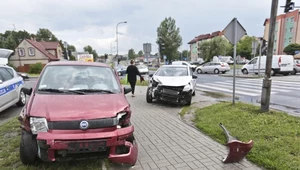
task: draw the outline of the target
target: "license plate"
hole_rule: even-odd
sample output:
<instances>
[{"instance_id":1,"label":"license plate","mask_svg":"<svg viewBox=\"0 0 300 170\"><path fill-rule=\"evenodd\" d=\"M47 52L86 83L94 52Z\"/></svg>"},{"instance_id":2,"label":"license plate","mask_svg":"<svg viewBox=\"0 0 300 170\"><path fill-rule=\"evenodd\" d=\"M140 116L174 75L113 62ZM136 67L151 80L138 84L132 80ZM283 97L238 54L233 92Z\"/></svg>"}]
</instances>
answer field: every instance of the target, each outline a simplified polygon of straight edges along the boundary
<instances>
[{"instance_id":1,"label":"license plate","mask_svg":"<svg viewBox=\"0 0 300 170\"><path fill-rule=\"evenodd\" d=\"M174 90L168 89L163 89L164 94L165 93L174 94L178 94L178 92Z\"/></svg>"},{"instance_id":2,"label":"license plate","mask_svg":"<svg viewBox=\"0 0 300 170\"><path fill-rule=\"evenodd\" d=\"M106 141L92 140L94 141L82 141L70 142L68 145L68 152L74 153L83 152L97 152L106 151Z\"/></svg>"},{"instance_id":3,"label":"license plate","mask_svg":"<svg viewBox=\"0 0 300 170\"><path fill-rule=\"evenodd\" d=\"M286 64L281 64L282 67L286 67L288 65Z\"/></svg>"}]
</instances>

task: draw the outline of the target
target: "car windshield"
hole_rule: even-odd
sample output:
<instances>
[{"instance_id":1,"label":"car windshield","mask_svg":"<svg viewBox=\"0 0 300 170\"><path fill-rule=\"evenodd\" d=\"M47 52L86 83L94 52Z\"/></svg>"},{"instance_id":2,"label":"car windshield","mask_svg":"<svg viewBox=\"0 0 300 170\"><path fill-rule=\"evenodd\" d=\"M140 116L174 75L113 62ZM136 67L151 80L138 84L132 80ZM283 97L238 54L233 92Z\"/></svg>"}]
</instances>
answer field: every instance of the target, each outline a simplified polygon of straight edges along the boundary
<instances>
[{"instance_id":1,"label":"car windshield","mask_svg":"<svg viewBox=\"0 0 300 170\"><path fill-rule=\"evenodd\" d=\"M44 72L41 76L38 86L38 91L45 91L58 92L58 90L65 91L73 91L77 90L85 92L99 92L120 93L121 89L115 76L113 72L110 68L97 66L77 66L61 65L59 66L47 66Z\"/></svg>"},{"instance_id":2,"label":"car windshield","mask_svg":"<svg viewBox=\"0 0 300 170\"><path fill-rule=\"evenodd\" d=\"M144 65L138 65L137 68L139 69L143 69L148 68Z\"/></svg>"},{"instance_id":3,"label":"car windshield","mask_svg":"<svg viewBox=\"0 0 300 170\"><path fill-rule=\"evenodd\" d=\"M159 69L155 75L158 76L188 76L188 71L187 67L163 67Z\"/></svg>"}]
</instances>

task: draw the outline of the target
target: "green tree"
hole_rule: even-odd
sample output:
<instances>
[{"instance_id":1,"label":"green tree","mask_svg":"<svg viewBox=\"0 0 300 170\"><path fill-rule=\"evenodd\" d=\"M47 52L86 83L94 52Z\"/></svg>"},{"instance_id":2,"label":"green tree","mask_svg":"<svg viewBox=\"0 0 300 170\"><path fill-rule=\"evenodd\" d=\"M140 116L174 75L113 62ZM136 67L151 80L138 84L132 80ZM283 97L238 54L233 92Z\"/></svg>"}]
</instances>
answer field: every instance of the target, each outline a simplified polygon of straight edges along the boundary
<instances>
[{"instance_id":1,"label":"green tree","mask_svg":"<svg viewBox=\"0 0 300 170\"><path fill-rule=\"evenodd\" d=\"M215 37L209 40L204 41L199 44L200 53L205 61L209 61L213 59L214 56L225 55L227 54L227 51L230 46L228 41L225 38L221 37Z\"/></svg>"},{"instance_id":2,"label":"green tree","mask_svg":"<svg viewBox=\"0 0 300 170\"><path fill-rule=\"evenodd\" d=\"M157 35L158 37L156 43L159 44L164 44L165 49L161 51L161 56L167 55L167 60L170 62L175 58L179 47L182 45L182 38L180 35L180 29L176 27L176 22L174 18L168 17L163 20L160 25L157 29Z\"/></svg>"},{"instance_id":3,"label":"green tree","mask_svg":"<svg viewBox=\"0 0 300 170\"><path fill-rule=\"evenodd\" d=\"M138 53L138 57L142 57L144 54L142 50L141 49Z\"/></svg>"},{"instance_id":4,"label":"green tree","mask_svg":"<svg viewBox=\"0 0 300 170\"><path fill-rule=\"evenodd\" d=\"M246 36L246 37L240 40L237 44L237 55L239 55L243 57L246 57L247 59L251 59L252 55L252 43L255 39L254 37Z\"/></svg>"},{"instance_id":5,"label":"green tree","mask_svg":"<svg viewBox=\"0 0 300 170\"><path fill-rule=\"evenodd\" d=\"M128 58L131 59L135 59L136 57L136 55L134 49L129 49L128 54Z\"/></svg>"},{"instance_id":6,"label":"green tree","mask_svg":"<svg viewBox=\"0 0 300 170\"><path fill-rule=\"evenodd\" d=\"M8 49L15 50L15 49L17 46L17 44L15 40L14 39L14 38L12 34L8 36L4 42L4 45L3 43L4 48Z\"/></svg>"},{"instance_id":7,"label":"green tree","mask_svg":"<svg viewBox=\"0 0 300 170\"><path fill-rule=\"evenodd\" d=\"M71 50L72 52L76 52L76 47L73 45L68 45L68 50Z\"/></svg>"},{"instance_id":8,"label":"green tree","mask_svg":"<svg viewBox=\"0 0 300 170\"><path fill-rule=\"evenodd\" d=\"M98 55L96 51L97 50L95 50L89 45L84 47L84 51L90 53L88 54L93 54L94 61L96 61L98 57Z\"/></svg>"},{"instance_id":9,"label":"green tree","mask_svg":"<svg viewBox=\"0 0 300 170\"><path fill-rule=\"evenodd\" d=\"M57 37L48 29L44 28L41 28L37 31L36 38L38 41L46 41L48 42L49 41L58 41Z\"/></svg>"},{"instance_id":10,"label":"green tree","mask_svg":"<svg viewBox=\"0 0 300 170\"><path fill-rule=\"evenodd\" d=\"M187 50L183 50L182 52L182 56L188 58L189 56L189 51Z\"/></svg>"},{"instance_id":11,"label":"green tree","mask_svg":"<svg viewBox=\"0 0 300 170\"><path fill-rule=\"evenodd\" d=\"M289 44L289 45L285 47L283 52L287 54L288 55L295 55L295 51L300 51L300 44L294 43L293 43Z\"/></svg>"}]
</instances>

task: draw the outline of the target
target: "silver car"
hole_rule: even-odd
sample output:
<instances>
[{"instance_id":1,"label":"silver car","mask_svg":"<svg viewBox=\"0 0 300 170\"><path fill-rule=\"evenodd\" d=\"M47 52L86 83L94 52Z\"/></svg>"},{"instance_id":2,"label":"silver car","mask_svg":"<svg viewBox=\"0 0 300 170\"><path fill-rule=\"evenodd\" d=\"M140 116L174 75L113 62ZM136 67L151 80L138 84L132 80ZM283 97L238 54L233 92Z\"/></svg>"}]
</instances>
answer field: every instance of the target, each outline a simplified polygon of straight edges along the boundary
<instances>
[{"instance_id":1,"label":"silver car","mask_svg":"<svg viewBox=\"0 0 300 170\"><path fill-rule=\"evenodd\" d=\"M24 87L24 81L22 77L18 75L18 74L13 68L6 65L8 63L6 63L8 58L13 52L12 50L2 49L0 49L0 56L1 60L0 65L0 112L16 104L21 107L25 105L26 103L26 96L24 92L26 90Z\"/></svg>"},{"instance_id":2,"label":"silver car","mask_svg":"<svg viewBox=\"0 0 300 170\"><path fill-rule=\"evenodd\" d=\"M219 74L220 72L224 74L229 71L230 71L230 67L227 63L223 62L209 62L196 68L196 72L199 74L206 73L212 73Z\"/></svg>"},{"instance_id":3,"label":"silver car","mask_svg":"<svg viewBox=\"0 0 300 170\"><path fill-rule=\"evenodd\" d=\"M295 75L300 72L300 60L294 60L294 68L292 74L293 75Z\"/></svg>"}]
</instances>

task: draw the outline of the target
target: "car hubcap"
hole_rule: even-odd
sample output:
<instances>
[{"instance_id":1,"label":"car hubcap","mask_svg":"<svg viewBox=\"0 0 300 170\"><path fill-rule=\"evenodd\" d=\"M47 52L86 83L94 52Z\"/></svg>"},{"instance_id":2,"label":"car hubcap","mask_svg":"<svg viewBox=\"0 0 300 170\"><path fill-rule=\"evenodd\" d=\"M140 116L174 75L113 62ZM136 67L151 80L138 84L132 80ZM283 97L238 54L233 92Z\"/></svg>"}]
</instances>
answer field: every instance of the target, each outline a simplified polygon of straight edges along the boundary
<instances>
[{"instance_id":1,"label":"car hubcap","mask_svg":"<svg viewBox=\"0 0 300 170\"><path fill-rule=\"evenodd\" d=\"M24 105L26 101L26 97L24 93L25 92L21 92L20 97L21 95L21 101Z\"/></svg>"}]
</instances>

